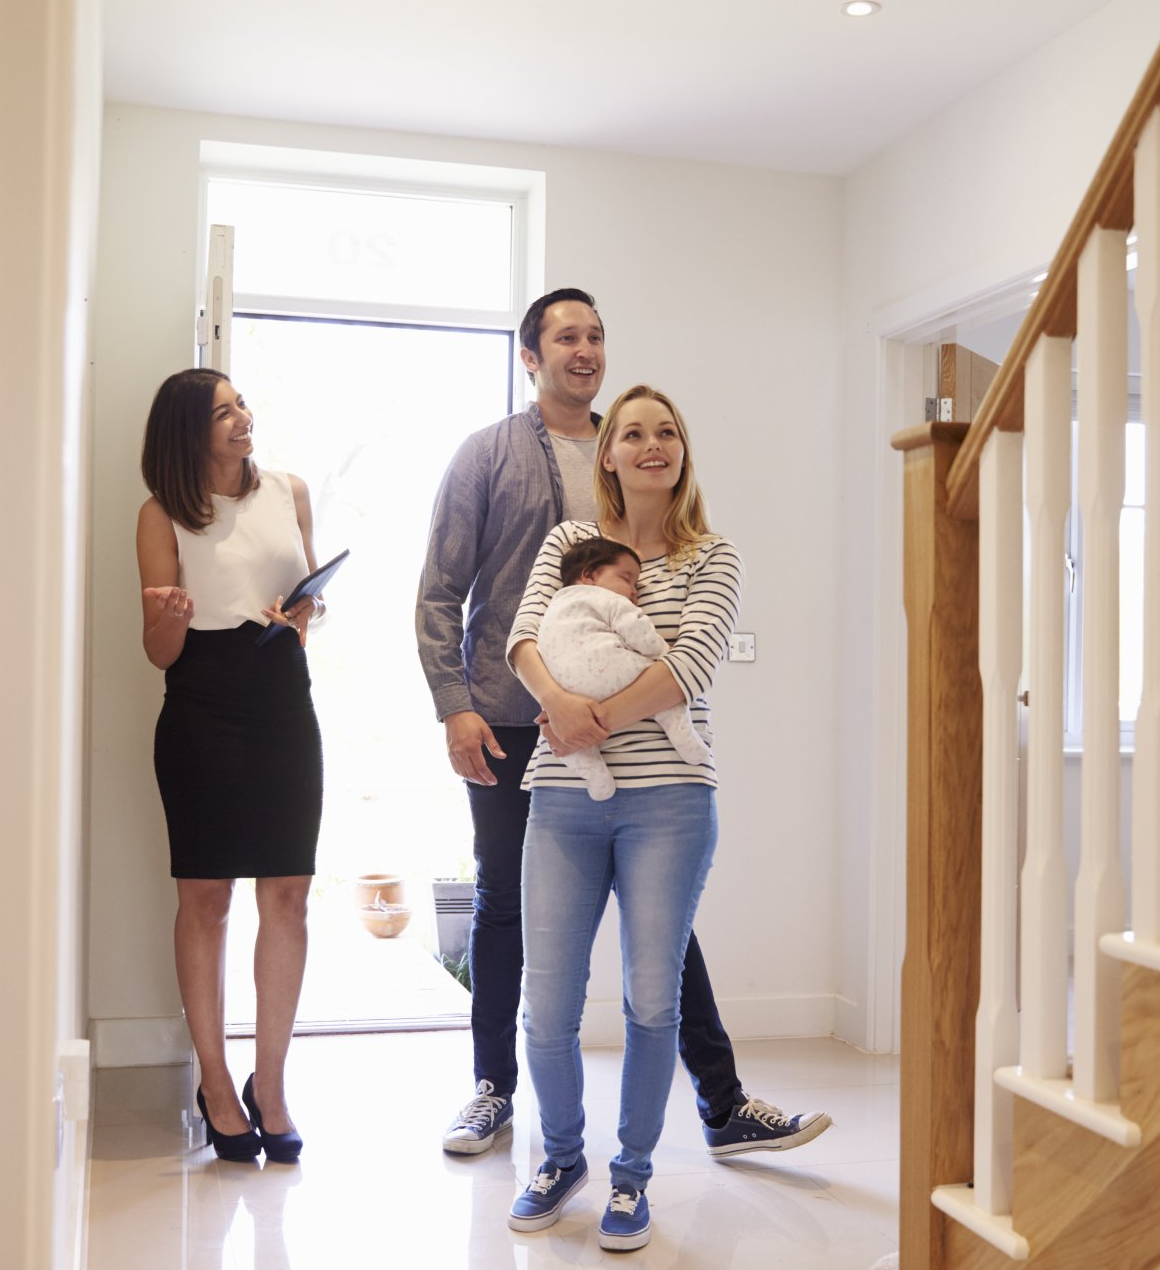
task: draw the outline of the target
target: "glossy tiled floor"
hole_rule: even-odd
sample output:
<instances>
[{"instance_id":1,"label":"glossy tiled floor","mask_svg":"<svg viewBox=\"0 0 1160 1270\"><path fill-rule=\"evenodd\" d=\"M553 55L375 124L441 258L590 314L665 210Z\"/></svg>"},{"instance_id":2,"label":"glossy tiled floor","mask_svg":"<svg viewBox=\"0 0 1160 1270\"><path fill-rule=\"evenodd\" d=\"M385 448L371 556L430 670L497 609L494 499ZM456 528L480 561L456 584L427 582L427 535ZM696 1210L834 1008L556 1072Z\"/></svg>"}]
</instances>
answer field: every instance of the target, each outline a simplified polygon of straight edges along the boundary
<instances>
[{"instance_id":1,"label":"glossy tiled floor","mask_svg":"<svg viewBox=\"0 0 1160 1270\"><path fill-rule=\"evenodd\" d=\"M898 1059L865 1055L837 1042L820 1039L739 1043L739 1066L748 1091L793 1111L826 1108L836 1125L812 1143L784 1155L756 1152L724 1163L706 1155L687 1077L678 1071L649 1190L654 1234L647 1248L629 1255L602 1252L595 1232L608 1192L607 1159L614 1154L620 1052L598 1049L586 1052L589 1182L551 1230L516 1236L505 1227L507 1207L542 1159L532 1093L520 1088L514 1134L493 1151L475 1158L447 1156L439 1146L444 1123L470 1092L470 1035L464 1031L297 1037L291 1051L291 1104L307 1145L299 1166L220 1163L210 1149L188 1145L187 1118L192 1099L189 1068L103 1070L98 1073L89 1201L88 1270L412 1270L539 1270L620 1263L644 1270L867 1270L897 1249ZM252 1042L231 1041L231 1062L239 1088L251 1066Z\"/></svg>"}]
</instances>

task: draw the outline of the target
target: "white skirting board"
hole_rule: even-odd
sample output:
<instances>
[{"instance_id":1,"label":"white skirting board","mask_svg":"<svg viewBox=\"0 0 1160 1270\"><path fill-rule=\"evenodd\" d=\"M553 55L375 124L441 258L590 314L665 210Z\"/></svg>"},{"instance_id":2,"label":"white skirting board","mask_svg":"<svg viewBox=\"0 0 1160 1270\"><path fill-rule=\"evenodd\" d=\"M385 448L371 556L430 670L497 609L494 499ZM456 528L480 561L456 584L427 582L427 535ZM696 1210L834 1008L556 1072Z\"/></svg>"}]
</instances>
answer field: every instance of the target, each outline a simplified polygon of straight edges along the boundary
<instances>
[{"instance_id":1,"label":"white skirting board","mask_svg":"<svg viewBox=\"0 0 1160 1270\"><path fill-rule=\"evenodd\" d=\"M718 998L718 1010L732 1040L832 1036L835 1032L838 999L832 995L792 996L758 998ZM191 1046L184 1018L180 1016L148 1019L93 1019L90 1029L95 1067L155 1066L191 1062ZM623 1020L621 999L590 999L586 1005L581 1031L582 1044L599 1046L623 1044Z\"/></svg>"},{"instance_id":2,"label":"white skirting board","mask_svg":"<svg viewBox=\"0 0 1160 1270\"><path fill-rule=\"evenodd\" d=\"M833 995L795 996L756 998L717 998L717 1007L731 1040L809 1037L828 1037L835 1034L836 999ZM590 998L586 1004L580 1034L582 1044L597 1046L619 1045L624 1042L622 1003L619 997L615 1000Z\"/></svg>"},{"instance_id":3,"label":"white skirting board","mask_svg":"<svg viewBox=\"0 0 1160 1270\"><path fill-rule=\"evenodd\" d=\"M169 1017L128 1019L92 1019L90 1025L90 1037L93 1049L93 1066L101 1068L172 1065L192 1062L192 1048L184 1016Z\"/></svg>"}]
</instances>

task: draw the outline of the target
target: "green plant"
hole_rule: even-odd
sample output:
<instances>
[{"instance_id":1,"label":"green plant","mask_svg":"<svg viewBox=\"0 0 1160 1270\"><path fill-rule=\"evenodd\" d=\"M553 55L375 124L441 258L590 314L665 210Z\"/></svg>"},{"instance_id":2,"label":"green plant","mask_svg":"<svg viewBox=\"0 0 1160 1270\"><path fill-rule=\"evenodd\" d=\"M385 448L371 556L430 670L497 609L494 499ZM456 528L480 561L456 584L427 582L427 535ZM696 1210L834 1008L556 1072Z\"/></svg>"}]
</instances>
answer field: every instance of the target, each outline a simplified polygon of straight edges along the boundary
<instances>
[{"instance_id":1,"label":"green plant","mask_svg":"<svg viewBox=\"0 0 1160 1270\"><path fill-rule=\"evenodd\" d=\"M472 989L469 960L469 954L465 952L457 959L444 955L440 958L443 968L470 993Z\"/></svg>"}]
</instances>

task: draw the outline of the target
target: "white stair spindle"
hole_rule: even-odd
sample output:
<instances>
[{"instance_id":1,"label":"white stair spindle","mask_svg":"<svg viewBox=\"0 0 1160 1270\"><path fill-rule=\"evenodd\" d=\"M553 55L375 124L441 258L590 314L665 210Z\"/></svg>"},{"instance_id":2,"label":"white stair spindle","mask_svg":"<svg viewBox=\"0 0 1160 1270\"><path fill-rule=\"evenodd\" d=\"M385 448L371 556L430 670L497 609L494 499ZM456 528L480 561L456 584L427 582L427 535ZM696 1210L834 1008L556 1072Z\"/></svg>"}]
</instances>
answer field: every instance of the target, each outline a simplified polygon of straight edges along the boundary
<instances>
[{"instance_id":1,"label":"white stair spindle","mask_svg":"<svg viewBox=\"0 0 1160 1270\"><path fill-rule=\"evenodd\" d=\"M1120 860L1119 590L1119 532L1125 480L1125 425L1127 413L1127 317L1126 232L1096 229L1083 249L1078 267L1078 345L1079 493L1084 545L1083 658L1083 739L1080 865L1075 888L1075 1046L1073 1076L1077 1095L1099 1101L1115 1101L1119 1089L1120 965L1098 951L1099 937L1124 929L1124 891Z\"/></svg>"},{"instance_id":2,"label":"white stair spindle","mask_svg":"<svg viewBox=\"0 0 1160 1270\"><path fill-rule=\"evenodd\" d=\"M1025 370L1026 499L1031 532L1031 587L1028 683L1029 691L1027 843L1021 885L1021 999L1020 1064L1029 1076L1057 1078L1067 1075L1067 1017L1068 881L1062 843L1064 562L1064 530L1069 501L1071 413L1071 341L1065 338L1043 335L1032 350Z\"/></svg>"},{"instance_id":3,"label":"white stair spindle","mask_svg":"<svg viewBox=\"0 0 1160 1270\"><path fill-rule=\"evenodd\" d=\"M980 467L980 555L979 654L983 696L982 922L979 1010L976 1018L974 1202L991 1215L1010 1214L1013 1155L1013 1095L993 1082L995 1069L1018 1062L1018 1018L1016 1008L1016 916L1018 869L1018 730L1017 693L1022 661L1023 441L1021 434L995 431L982 452Z\"/></svg>"},{"instance_id":4,"label":"white stair spindle","mask_svg":"<svg viewBox=\"0 0 1160 1270\"><path fill-rule=\"evenodd\" d=\"M1145 430L1145 486L1143 668L1142 695L1136 724L1133 766L1131 923L1136 939L1160 944L1160 109L1146 124L1135 152L1135 223L1138 258L1135 293L1140 335L1141 415Z\"/></svg>"}]
</instances>

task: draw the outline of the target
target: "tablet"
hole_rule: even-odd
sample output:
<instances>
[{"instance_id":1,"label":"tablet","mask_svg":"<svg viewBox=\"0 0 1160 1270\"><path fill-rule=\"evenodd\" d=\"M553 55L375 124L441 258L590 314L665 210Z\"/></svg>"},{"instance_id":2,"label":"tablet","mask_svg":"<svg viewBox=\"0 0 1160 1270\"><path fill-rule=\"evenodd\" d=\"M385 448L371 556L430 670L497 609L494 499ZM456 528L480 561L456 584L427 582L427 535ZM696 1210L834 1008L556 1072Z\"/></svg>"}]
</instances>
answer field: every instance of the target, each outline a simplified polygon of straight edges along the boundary
<instances>
[{"instance_id":1,"label":"tablet","mask_svg":"<svg viewBox=\"0 0 1160 1270\"><path fill-rule=\"evenodd\" d=\"M321 592L349 555L349 549L345 549L329 561L320 566L297 583L290 594L284 599L281 607L283 611L305 596L316 596ZM290 628L279 623L272 622L262 630L256 641L259 645L271 638L278 632Z\"/></svg>"}]
</instances>

